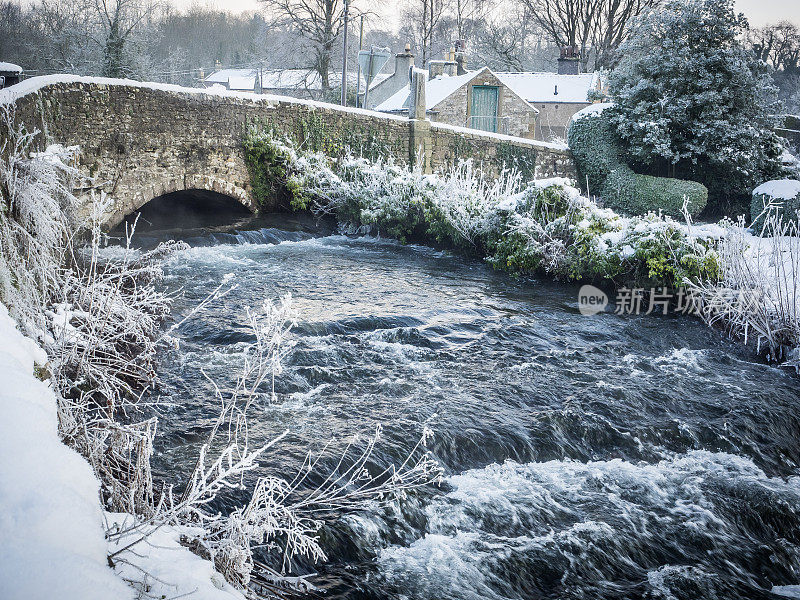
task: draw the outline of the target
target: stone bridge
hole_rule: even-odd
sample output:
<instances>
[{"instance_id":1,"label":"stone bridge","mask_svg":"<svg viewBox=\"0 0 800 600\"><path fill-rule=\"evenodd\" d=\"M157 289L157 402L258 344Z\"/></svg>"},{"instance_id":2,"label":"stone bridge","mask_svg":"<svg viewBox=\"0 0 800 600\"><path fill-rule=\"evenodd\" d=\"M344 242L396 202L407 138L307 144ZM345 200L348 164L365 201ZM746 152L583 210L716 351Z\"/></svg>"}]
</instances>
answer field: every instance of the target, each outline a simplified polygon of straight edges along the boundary
<instances>
[{"instance_id":1,"label":"stone bridge","mask_svg":"<svg viewBox=\"0 0 800 600\"><path fill-rule=\"evenodd\" d=\"M256 121L306 148L336 155L346 148L369 157L389 156L406 165L424 157L426 171L441 169L460 160L472 158L493 175L507 167L516 167L528 178L562 176L575 178L575 169L570 152L545 143L316 102L277 96L225 92L216 93L206 90L158 84L72 76L49 76L29 79L0 92L0 105L13 106L17 123L40 130L40 142L80 146L79 162L81 170L92 178L92 187L81 191L87 197L92 189L105 191L115 199L105 222L110 229L155 197L183 190L210 190L233 198L252 211L256 210L242 144L247 124Z\"/></svg>"}]
</instances>

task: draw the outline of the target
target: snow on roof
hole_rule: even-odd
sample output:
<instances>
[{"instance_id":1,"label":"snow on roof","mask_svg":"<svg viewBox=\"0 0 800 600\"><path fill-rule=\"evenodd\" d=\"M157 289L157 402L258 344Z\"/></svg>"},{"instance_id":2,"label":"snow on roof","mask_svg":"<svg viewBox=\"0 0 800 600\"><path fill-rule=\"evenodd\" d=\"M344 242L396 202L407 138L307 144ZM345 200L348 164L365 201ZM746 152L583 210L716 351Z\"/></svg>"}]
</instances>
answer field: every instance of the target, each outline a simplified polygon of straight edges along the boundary
<instances>
[{"instance_id":1,"label":"snow on roof","mask_svg":"<svg viewBox=\"0 0 800 600\"><path fill-rule=\"evenodd\" d=\"M209 83L216 83L227 84L231 77L254 77L258 70L252 69L224 69L213 72L203 80Z\"/></svg>"},{"instance_id":2,"label":"snow on roof","mask_svg":"<svg viewBox=\"0 0 800 600\"><path fill-rule=\"evenodd\" d=\"M546 102L573 103L587 103L589 91L598 87L598 74L561 75L554 73L521 73L493 73L502 83L523 99L532 104ZM443 100L480 73L489 68L485 67L483 69L471 71L463 75L452 77L441 75L428 81L426 88L426 107L429 111ZM375 108L379 111L392 112L407 110L409 106L410 85L407 85Z\"/></svg>"},{"instance_id":3,"label":"snow on roof","mask_svg":"<svg viewBox=\"0 0 800 600\"><path fill-rule=\"evenodd\" d=\"M211 74L203 80L207 84L227 84L230 90L245 90L250 91L255 89L257 78L261 74L263 89L296 89L321 90L322 86L321 78L318 72L312 69L286 69L274 70L244 69L222 69ZM339 84L341 77L341 73L331 72L328 77L332 85ZM349 72L348 77L349 85L356 86L359 75L355 72ZM373 79L373 86L378 78ZM365 81L362 76L362 86Z\"/></svg>"},{"instance_id":4,"label":"snow on roof","mask_svg":"<svg viewBox=\"0 0 800 600\"><path fill-rule=\"evenodd\" d=\"M6 62L0 62L0 72L22 73L23 69L19 66L15 64Z\"/></svg>"},{"instance_id":5,"label":"snow on roof","mask_svg":"<svg viewBox=\"0 0 800 600\"><path fill-rule=\"evenodd\" d=\"M788 179L777 180L769 181L758 186L753 192L754 195L764 195L771 198L779 200L792 200L800 195L800 181Z\"/></svg>"},{"instance_id":6,"label":"snow on roof","mask_svg":"<svg viewBox=\"0 0 800 600\"><path fill-rule=\"evenodd\" d=\"M374 89L378 85L387 79L393 76L394 74L383 73L379 73L373 77L370 83L370 90ZM365 78L362 76L362 87L361 91L363 94L364 88Z\"/></svg>"},{"instance_id":7,"label":"snow on roof","mask_svg":"<svg viewBox=\"0 0 800 600\"><path fill-rule=\"evenodd\" d=\"M597 88L599 79L598 73L590 73L574 75L564 75L552 73L514 72L494 73L501 81L530 103L554 102L565 103L582 103L591 102L588 98L589 91Z\"/></svg>"},{"instance_id":8,"label":"snow on roof","mask_svg":"<svg viewBox=\"0 0 800 600\"><path fill-rule=\"evenodd\" d=\"M426 85L426 110L430 110L480 73L489 69L485 67L482 69L468 72L459 76L441 75L428 81ZM374 110L385 112L392 112L408 110L410 101L410 84L408 84L377 106Z\"/></svg>"},{"instance_id":9,"label":"snow on roof","mask_svg":"<svg viewBox=\"0 0 800 600\"><path fill-rule=\"evenodd\" d=\"M253 91L255 88L255 83L256 79L255 76L247 76L243 77L239 76L231 76L228 80L228 88L231 90Z\"/></svg>"}]
</instances>

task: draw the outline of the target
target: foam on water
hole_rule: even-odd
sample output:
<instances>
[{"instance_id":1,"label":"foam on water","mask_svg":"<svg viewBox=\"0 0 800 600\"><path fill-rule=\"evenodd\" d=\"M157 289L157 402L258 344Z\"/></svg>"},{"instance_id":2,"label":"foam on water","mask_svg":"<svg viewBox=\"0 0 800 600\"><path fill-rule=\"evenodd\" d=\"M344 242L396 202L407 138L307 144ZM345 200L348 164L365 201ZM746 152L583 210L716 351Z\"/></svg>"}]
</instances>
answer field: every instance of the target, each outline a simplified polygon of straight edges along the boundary
<instances>
[{"instance_id":1,"label":"foam on water","mask_svg":"<svg viewBox=\"0 0 800 600\"><path fill-rule=\"evenodd\" d=\"M674 587L679 596L684 580L725 597L726 583L702 565L708 560L722 571L734 571L739 575L748 568L746 558L729 549L740 548L750 535L768 539L785 535L780 526L797 527L800 523L795 509L800 505L800 481L768 477L750 460L729 454L696 450L655 464L634 464L620 460L584 462L566 461L521 464L511 461L465 472L447 479L448 492L427 505L425 535L407 546L391 546L379 552L381 569L393 589L407 589L409 598L525 598L532 588L546 595L569 589L605 597L610 580L634 589L643 588L656 597L670 598ZM769 532L748 530L757 524L764 526L761 511L765 502L784 504L786 522L774 522ZM512 568L522 568L530 579L516 584L509 575ZM776 565L788 566L791 555L773 554ZM734 489L748 502L734 501L724 491ZM738 524L722 516L734 511ZM510 570L498 578L498 568ZM732 500L739 506L724 505Z\"/></svg>"},{"instance_id":2,"label":"foam on water","mask_svg":"<svg viewBox=\"0 0 800 600\"><path fill-rule=\"evenodd\" d=\"M162 419L156 469L170 478L190 468L219 407L201 368L223 387L232 385L243 350L252 340L244 310L291 291L298 317L293 347L272 399L270 385L265 386L249 428L253 445L287 429L292 433L264 462L265 473L294 474L307 452L330 442L334 456L355 434L364 435L383 423L385 440L372 459L377 470L402 460L425 426L436 431L430 449L449 475L442 487L411 494L390 509L373 507L331 523L322 536L331 563L298 566L319 573L332 599L492 599L767 599L773 587L797 584L800 567L800 494L795 476L800 468L800 394L791 376L763 364L696 320L658 317L582 317L574 309L577 287L507 277L474 260L374 237L308 236L308 228L285 231L273 223L248 234L205 234L164 263L169 285L179 290L174 317L180 318L232 271L238 288L177 330L182 349L163 358L161 395L170 403L170 419Z\"/></svg>"}]
</instances>

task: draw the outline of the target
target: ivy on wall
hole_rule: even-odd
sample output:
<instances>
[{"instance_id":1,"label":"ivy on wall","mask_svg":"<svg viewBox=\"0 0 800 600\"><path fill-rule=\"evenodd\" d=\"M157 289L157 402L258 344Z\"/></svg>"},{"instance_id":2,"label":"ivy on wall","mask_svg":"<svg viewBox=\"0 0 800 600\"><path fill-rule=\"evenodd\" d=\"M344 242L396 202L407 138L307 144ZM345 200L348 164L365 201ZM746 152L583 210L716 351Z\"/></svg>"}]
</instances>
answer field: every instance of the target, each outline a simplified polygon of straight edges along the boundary
<instances>
[{"instance_id":1,"label":"ivy on wall","mask_svg":"<svg viewBox=\"0 0 800 600\"><path fill-rule=\"evenodd\" d=\"M514 169L519 172L523 179L535 179L537 159L537 153L536 149L517 146L508 142L503 141L498 144L495 161L499 170L506 169Z\"/></svg>"}]
</instances>

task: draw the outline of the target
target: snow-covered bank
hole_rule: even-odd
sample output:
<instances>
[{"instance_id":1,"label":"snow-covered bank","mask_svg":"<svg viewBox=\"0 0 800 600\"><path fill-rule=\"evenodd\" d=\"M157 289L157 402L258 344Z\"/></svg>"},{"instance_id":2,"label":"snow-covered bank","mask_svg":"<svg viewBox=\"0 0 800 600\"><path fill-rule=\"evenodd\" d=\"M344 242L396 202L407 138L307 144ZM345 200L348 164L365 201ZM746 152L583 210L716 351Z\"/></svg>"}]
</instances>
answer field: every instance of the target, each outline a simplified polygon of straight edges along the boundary
<instances>
[{"instance_id":1,"label":"snow-covered bank","mask_svg":"<svg viewBox=\"0 0 800 600\"><path fill-rule=\"evenodd\" d=\"M51 387L34 376L34 367L47 364L47 355L34 342L20 333L5 307L0 303L0 432L0 545L0 597L4 600L120 600L138 597L136 591L144 590L154 598L171 598L191 594L196 600L243 600L244 596L225 581L209 561L199 557L178 543L184 529L165 526L114 559L115 569L109 567L107 555L141 538L141 532L136 530L110 544L106 539L106 528L130 526L134 521L130 515L103 513L99 495L100 484L87 461L76 452L61 443L58 434L57 399Z\"/></svg>"},{"instance_id":2,"label":"snow-covered bank","mask_svg":"<svg viewBox=\"0 0 800 600\"><path fill-rule=\"evenodd\" d=\"M0 481L0 585L0 596L5 600L29 600L52 598L63 600L105 600L133 597L133 591L108 567L103 515L98 496L99 484L90 466L81 456L61 443L57 429L57 402L52 388L34 377L34 364L44 365L48 360L43 351L18 331L5 306L0 305Z\"/></svg>"}]
</instances>

